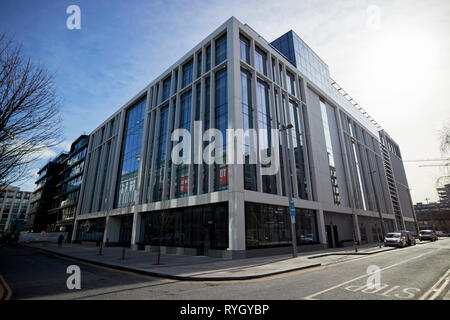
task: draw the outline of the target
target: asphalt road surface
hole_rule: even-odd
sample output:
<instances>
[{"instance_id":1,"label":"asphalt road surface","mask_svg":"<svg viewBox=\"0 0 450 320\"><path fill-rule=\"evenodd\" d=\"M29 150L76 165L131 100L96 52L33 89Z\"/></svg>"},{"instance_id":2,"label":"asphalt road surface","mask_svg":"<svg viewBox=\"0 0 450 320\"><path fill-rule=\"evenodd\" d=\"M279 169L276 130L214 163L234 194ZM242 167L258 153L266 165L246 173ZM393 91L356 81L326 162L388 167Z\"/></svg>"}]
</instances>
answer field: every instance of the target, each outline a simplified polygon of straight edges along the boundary
<instances>
[{"instance_id":1,"label":"asphalt road surface","mask_svg":"<svg viewBox=\"0 0 450 320\"><path fill-rule=\"evenodd\" d=\"M0 274L6 283L0 291L5 299L8 284L12 292L11 299L157 299L163 300L172 299L224 299L228 300L239 299L295 300L302 299L310 299L327 300L331 299L350 300L362 299L375 300L381 299L394 300L443 299L448 293L450 286L450 238L443 238L436 242L419 244L415 246L362 257L333 265L308 269L255 280L216 282L179 281L163 279L110 269L59 257L30 248L0 245ZM68 278L67 269L71 265L80 266L81 276L81 289L68 290L66 283Z\"/></svg>"}]
</instances>

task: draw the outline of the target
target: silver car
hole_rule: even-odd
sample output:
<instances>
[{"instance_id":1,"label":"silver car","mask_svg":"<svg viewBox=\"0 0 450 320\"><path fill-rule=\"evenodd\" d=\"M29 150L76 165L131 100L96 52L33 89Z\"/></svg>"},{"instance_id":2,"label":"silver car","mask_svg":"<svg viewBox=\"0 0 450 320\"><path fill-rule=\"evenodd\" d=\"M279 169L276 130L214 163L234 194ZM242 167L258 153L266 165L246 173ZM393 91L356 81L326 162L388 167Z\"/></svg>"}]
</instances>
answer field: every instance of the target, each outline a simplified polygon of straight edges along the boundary
<instances>
[{"instance_id":1,"label":"silver car","mask_svg":"<svg viewBox=\"0 0 450 320\"><path fill-rule=\"evenodd\" d=\"M385 235L384 244L386 246L405 247L407 244L407 236L405 233L401 232L392 232Z\"/></svg>"}]
</instances>

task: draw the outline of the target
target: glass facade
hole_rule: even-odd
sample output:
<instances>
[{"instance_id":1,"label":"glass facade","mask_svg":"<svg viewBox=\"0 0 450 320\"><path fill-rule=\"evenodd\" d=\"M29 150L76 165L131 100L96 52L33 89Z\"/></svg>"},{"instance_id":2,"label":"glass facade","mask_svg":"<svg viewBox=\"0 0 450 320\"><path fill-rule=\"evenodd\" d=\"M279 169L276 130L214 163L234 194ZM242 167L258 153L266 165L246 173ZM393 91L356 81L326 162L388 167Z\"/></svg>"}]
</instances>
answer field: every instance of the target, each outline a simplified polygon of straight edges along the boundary
<instances>
[{"instance_id":1,"label":"glass facade","mask_svg":"<svg viewBox=\"0 0 450 320\"><path fill-rule=\"evenodd\" d=\"M207 131L210 127L210 119L211 99L210 92L211 82L209 77L205 81L205 88L204 92L205 96L204 110L203 123L203 133ZM202 174L202 193L208 193L209 187L209 165L203 162L202 167L203 165ZM207 146L209 142L203 142L203 151Z\"/></svg>"},{"instance_id":2,"label":"glass facade","mask_svg":"<svg viewBox=\"0 0 450 320\"><path fill-rule=\"evenodd\" d=\"M188 184L189 166L190 158L187 157L191 156L183 150L180 152L180 156L182 159L182 164L176 165L175 190L175 197L184 197L188 195ZM190 89L189 91L184 93L181 97L181 102L179 115L178 122L178 129L187 129L190 133L191 117L192 94Z\"/></svg>"},{"instance_id":3,"label":"glass facade","mask_svg":"<svg viewBox=\"0 0 450 320\"><path fill-rule=\"evenodd\" d=\"M241 68L241 83L242 105L242 124L244 133L250 129L254 129L254 110L252 102L251 81L251 76L249 72ZM243 143L243 148L245 160L244 167L244 189L250 190L257 191L256 164L250 164L250 138L246 134Z\"/></svg>"},{"instance_id":4,"label":"glass facade","mask_svg":"<svg viewBox=\"0 0 450 320\"><path fill-rule=\"evenodd\" d=\"M216 154L215 157L221 156L223 159L223 164L214 164L214 191L224 190L228 188L228 167L226 164L226 154L227 142L226 131L228 127L227 81L227 69L223 68L215 74L215 107L214 111L215 121L215 129L219 130L222 134L223 139L222 146L222 154Z\"/></svg>"},{"instance_id":5,"label":"glass facade","mask_svg":"<svg viewBox=\"0 0 450 320\"><path fill-rule=\"evenodd\" d=\"M307 190L307 183L305 171L305 166L302 133L303 119L301 110L301 106L289 99L289 108L291 123L294 126L291 132L292 136L293 146L295 157L295 162L297 181L298 193L300 198L304 199L308 199Z\"/></svg>"},{"instance_id":6,"label":"glass facade","mask_svg":"<svg viewBox=\"0 0 450 320\"><path fill-rule=\"evenodd\" d=\"M331 138L331 134L328 121L327 108L326 104L320 99L320 104L322 116L324 131L326 146L329 166L330 176L333 195L334 204L339 205L340 201L339 189L338 187L336 170L334 160L334 156Z\"/></svg>"},{"instance_id":7,"label":"glass facade","mask_svg":"<svg viewBox=\"0 0 450 320\"><path fill-rule=\"evenodd\" d=\"M201 121L201 85L199 82L196 86L195 99L195 106L194 121ZM194 164L193 170L192 183L192 193L194 194L198 194L199 187L198 180L198 174L200 169L200 165L198 164Z\"/></svg>"},{"instance_id":8,"label":"glass facade","mask_svg":"<svg viewBox=\"0 0 450 320\"><path fill-rule=\"evenodd\" d=\"M201 76L202 72L202 53L200 52L198 53L197 54L197 66L196 77L199 78Z\"/></svg>"},{"instance_id":9,"label":"glass facade","mask_svg":"<svg viewBox=\"0 0 450 320\"><path fill-rule=\"evenodd\" d=\"M206 54L205 63L206 70L204 71L207 72L211 69L211 46L207 46L205 50Z\"/></svg>"},{"instance_id":10,"label":"glass facade","mask_svg":"<svg viewBox=\"0 0 450 320\"><path fill-rule=\"evenodd\" d=\"M292 245L292 240L290 228L291 223L289 211L287 207L245 202L246 249L252 249L268 247L287 246ZM298 245L315 244L319 243L317 229L317 225L315 211L306 209L302 209L296 208L296 233Z\"/></svg>"},{"instance_id":11,"label":"glass facade","mask_svg":"<svg viewBox=\"0 0 450 320\"><path fill-rule=\"evenodd\" d=\"M226 60L227 42L227 35L225 34L216 40L215 41L215 65L217 65Z\"/></svg>"},{"instance_id":12,"label":"glass facade","mask_svg":"<svg viewBox=\"0 0 450 320\"><path fill-rule=\"evenodd\" d=\"M351 143L352 145L353 156L356 169L357 173L357 180L360 192L361 198L362 209L367 210L367 207L365 198L365 194L362 177L361 174L361 170L358 155L357 146L354 140L352 139ZM353 126L351 122L348 123L349 127L349 130L352 138L357 139L356 138L354 134Z\"/></svg>"},{"instance_id":13,"label":"glass facade","mask_svg":"<svg viewBox=\"0 0 450 320\"><path fill-rule=\"evenodd\" d=\"M160 114L160 120L158 136L157 140L156 149L155 159L153 171L153 185L152 190L153 194L152 197L152 201L161 201L162 199L163 182L164 174L164 170L166 154L167 132L168 128L169 106L167 105L162 108Z\"/></svg>"},{"instance_id":14,"label":"glass facade","mask_svg":"<svg viewBox=\"0 0 450 320\"><path fill-rule=\"evenodd\" d=\"M263 51L260 49L256 47L255 50L255 66L256 70L265 75L267 75L267 54Z\"/></svg>"},{"instance_id":15,"label":"glass facade","mask_svg":"<svg viewBox=\"0 0 450 320\"><path fill-rule=\"evenodd\" d=\"M248 64L250 64L250 44L249 40L245 37L241 35L240 36L240 59Z\"/></svg>"},{"instance_id":16,"label":"glass facade","mask_svg":"<svg viewBox=\"0 0 450 320\"><path fill-rule=\"evenodd\" d=\"M283 141L281 133L279 136L279 140L280 170L281 174L282 190L282 195L285 196L287 195L286 190L285 180L284 163L284 153L283 148L284 146ZM279 105L279 95L277 90L274 91L275 95L275 105L276 115L277 127L279 130L282 126L282 122L281 124L282 118L282 110Z\"/></svg>"},{"instance_id":17,"label":"glass facade","mask_svg":"<svg viewBox=\"0 0 450 320\"><path fill-rule=\"evenodd\" d=\"M197 248L201 250L208 249L221 249L223 250L228 248L228 203L219 203L208 205L187 207L160 211L150 212L142 215L141 229L142 233L140 238L140 242L145 245Z\"/></svg>"},{"instance_id":18,"label":"glass facade","mask_svg":"<svg viewBox=\"0 0 450 320\"><path fill-rule=\"evenodd\" d=\"M287 89L291 95L296 96L297 96L296 91L296 83L294 75L288 71L286 71L286 79Z\"/></svg>"},{"instance_id":19,"label":"glass facade","mask_svg":"<svg viewBox=\"0 0 450 320\"><path fill-rule=\"evenodd\" d=\"M139 167L139 159L141 151L144 119L146 107L146 99L144 98L139 102L127 111L121 156L121 160L119 166L119 175L116 194L115 207L117 208L134 205L135 201L135 193L137 186L137 179Z\"/></svg>"},{"instance_id":20,"label":"glass facade","mask_svg":"<svg viewBox=\"0 0 450 320\"><path fill-rule=\"evenodd\" d=\"M170 121L170 125L169 129L170 133L168 137L168 141L169 147L167 157L168 157L167 172L167 177L165 193L165 197L166 199L170 198L171 194L170 195L171 189L172 167L172 152L174 143L171 139L171 136L176 127L175 128L176 111L177 113L176 99L173 99L172 102L171 110L169 113Z\"/></svg>"},{"instance_id":21,"label":"glass facade","mask_svg":"<svg viewBox=\"0 0 450 320\"><path fill-rule=\"evenodd\" d=\"M163 102L169 98L170 96L171 82L171 78L169 77L163 81L163 86L162 93L161 102Z\"/></svg>"},{"instance_id":22,"label":"glass facade","mask_svg":"<svg viewBox=\"0 0 450 320\"><path fill-rule=\"evenodd\" d=\"M272 124L272 112L269 97L269 88L267 84L259 79L257 81L257 108L258 112L257 116L258 120L258 125L259 145L260 153L264 152L268 157L272 157L272 138L271 134ZM276 175L262 175L262 192L268 193L277 194ZM271 164L261 164L261 167L270 167Z\"/></svg>"},{"instance_id":23,"label":"glass facade","mask_svg":"<svg viewBox=\"0 0 450 320\"><path fill-rule=\"evenodd\" d=\"M193 78L193 60L190 61L183 65L182 70L182 88L186 87L188 85L192 82Z\"/></svg>"}]
</instances>

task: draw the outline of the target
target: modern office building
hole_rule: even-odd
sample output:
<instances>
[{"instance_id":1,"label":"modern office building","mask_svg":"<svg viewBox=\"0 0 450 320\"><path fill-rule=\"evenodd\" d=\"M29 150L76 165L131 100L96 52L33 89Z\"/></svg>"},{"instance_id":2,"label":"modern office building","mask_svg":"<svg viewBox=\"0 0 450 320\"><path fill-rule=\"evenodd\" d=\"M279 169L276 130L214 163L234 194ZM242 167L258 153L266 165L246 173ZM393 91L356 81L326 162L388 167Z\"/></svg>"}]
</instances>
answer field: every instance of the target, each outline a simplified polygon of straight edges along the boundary
<instances>
[{"instance_id":1,"label":"modern office building","mask_svg":"<svg viewBox=\"0 0 450 320\"><path fill-rule=\"evenodd\" d=\"M270 44L250 27L232 17L171 66L91 133L76 218L74 240L103 240L110 244L129 245L136 249L153 249L161 245L168 252L234 258L291 251L290 215L288 195L291 189L295 208L297 242L301 251L352 244L354 239L362 243L376 241L383 231L408 228L417 230L400 152L393 153L386 141L387 134L331 77L327 66L292 30ZM243 141L225 134L227 129L256 129L259 134L247 136ZM233 161L199 162L203 153L213 154L216 159L227 159L229 155L240 156L244 163ZM187 129L190 134L171 140L174 129ZM180 142L191 147L190 151L176 149ZM389 167L394 187L392 191L386 174ZM274 163L279 163L279 170L267 175ZM280 130L287 135L287 143L276 133ZM218 129L224 137L212 133L207 129ZM267 163L264 154L273 160Z\"/></svg>"},{"instance_id":2,"label":"modern office building","mask_svg":"<svg viewBox=\"0 0 450 320\"><path fill-rule=\"evenodd\" d=\"M31 192L23 191L19 187L9 186L5 186L4 188L0 188L0 233L14 231L21 228L25 223L27 217L27 213L29 209Z\"/></svg>"},{"instance_id":3,"label":"modern office building","mask_svg":"<svg viewBox=\"0 0 450 320\"><path fill-rule=\"evenodd\" d=\"M67 231L70 239L72 234L79 194L79 190L82 182L82 177L84 169L84 165L89 139L88 135L80 135L72 144L60 174L59 182L57 186L58 197L57 201L58 205L58 213L56 223L56 231Z\"/></svg>"},{"instance_id":4,"label":"modern office building","mask_svg":"<svg viewBox=\"0 0 450 320\"><path fill-rule=\"evenodd\" d=\"M45 231L67 231L71 238L73 228L84 167L84 163L87 151L87 145L89 141L89 136L85 135L80 135L71 145L69 152L63 152L47 163L38 173L37 185L33 193L31 200L30 218L28 228L36 232Z\"/></svg>"},{"instance_id":5,"label":"modern office building","mask_svg":"<svg viewBox=\"0 0 450 320\"><path fill-rule=\"evenodd\" d=\"M65 162L68 154L66 152L62 152L43 166L38 172L38 177L35 183L36 187L32 194L30 201L31 202L30 207L29 216L27 224L27 229L34 232L49 231L56 231L56 223L58 215L59 205L58 196L59 194L57 186L61 180L61 173L65 165Z\"/></svg>"}]
</instances>

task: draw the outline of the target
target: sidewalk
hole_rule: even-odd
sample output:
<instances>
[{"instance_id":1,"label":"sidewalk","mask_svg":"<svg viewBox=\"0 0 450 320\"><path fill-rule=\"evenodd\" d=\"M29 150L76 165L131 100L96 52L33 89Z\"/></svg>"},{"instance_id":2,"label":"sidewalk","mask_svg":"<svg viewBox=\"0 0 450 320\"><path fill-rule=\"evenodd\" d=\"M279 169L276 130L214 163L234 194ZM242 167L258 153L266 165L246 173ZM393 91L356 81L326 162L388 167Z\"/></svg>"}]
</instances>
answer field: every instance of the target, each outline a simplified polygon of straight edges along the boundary
<instances>
[{"instance_id":1,"label":"sidewalk","mask_svg":"<svg viewBox=\"0 0 450 320\"><path fill-rule=\"evenodd\" d=\"M108 267L159 277L179 280L198 281L217 281L254 279L309 268L328 265L357 258L360 256L374 254L395 249L391 247L379 247L375 243L358 247L358 253L355 253L353 247L329 249L315 252L299 253L298 258L293 258L289 255L282 255L252 258L232 260L200 256L185 256L165 254L161 256L161 265L156 265L156 253L126 249L126 258L122 261L122 248L114 247L103 248L103 256L98 255L99 247L81 244L64 244L60 249L57 244L43 243L21 244L61 256Z\"/></svg>"}]
</instances>

